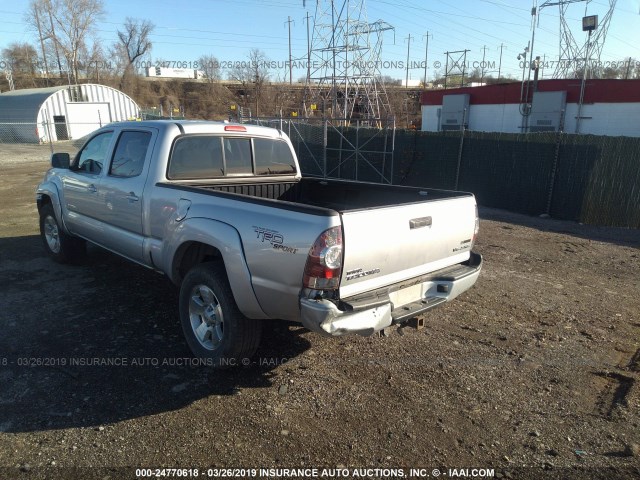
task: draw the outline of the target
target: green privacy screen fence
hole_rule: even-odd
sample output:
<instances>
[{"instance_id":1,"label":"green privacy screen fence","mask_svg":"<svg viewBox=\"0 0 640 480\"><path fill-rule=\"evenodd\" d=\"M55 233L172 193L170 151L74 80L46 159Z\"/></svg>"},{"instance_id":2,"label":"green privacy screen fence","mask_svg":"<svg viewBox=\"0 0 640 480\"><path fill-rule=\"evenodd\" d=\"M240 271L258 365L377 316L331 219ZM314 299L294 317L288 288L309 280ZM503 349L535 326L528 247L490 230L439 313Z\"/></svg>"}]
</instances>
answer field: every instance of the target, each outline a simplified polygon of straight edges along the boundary
<instances>
[{"instance_id":1,"label":"green privacy screen fence","mask_svg":"<svg viewBox=\"0 0 640 480\"><path fill-rule=\"evenodd\" d=\"M556 218L600 225L640 228L640 138L544 133L513 134L478 132L424 132L396 129L393 141L393 159L383 163L379 154L370 159L374 169L363 163L355 167L345 160L339 169L334 169L326 176L381 182L380 170L395 184L469 191L475 194L480 205L535 215L547 213ZM313 163L305 157L317 149L317 158L325 148L327 171L333 162L340 139L351 139L356 133L343 128L342 138L330 129L326 130L323 141L322 126L313 125L299 138L292 132L292 140L299 156L304 173L315 175L319 174L316 161L313 171L304 167ZM369 151L383 148L371 148L371 143L367 145Z\"/></svg>"},{"instance_id":2,"label":"green privacy screen fence","mask_svg":"<svg viewBox=\"0 0 640 480\"><path fill-rule=\"evenodd\" d=\"M396 136L394 183L438 188L466 190L474 193L480 205L530 214L549 213L552 217L600 225L640 228L640 138L560 134L555 133L535 134L508 134L477 132L453 133L399 132Z\"/></svg>"},{"instance_id":3,"label":"green privacy screen fence","mask_svg":"<svg viewBox=\"0 0 640 480\"><path fill-rule=\"evenodd\" d=\"M304 174L433 188L469 191L475 194L480 205L534 215L548 214L556 218L598 225L640 228L640 138L547 133L512 134L470 131L458 132L423 132L411 130L396 130L394 124L388 123L381 128L375 128L362 122L350 123L327 119L278 119L253 120L283 130L290 136Z\"/></svg>"}]
</instances>

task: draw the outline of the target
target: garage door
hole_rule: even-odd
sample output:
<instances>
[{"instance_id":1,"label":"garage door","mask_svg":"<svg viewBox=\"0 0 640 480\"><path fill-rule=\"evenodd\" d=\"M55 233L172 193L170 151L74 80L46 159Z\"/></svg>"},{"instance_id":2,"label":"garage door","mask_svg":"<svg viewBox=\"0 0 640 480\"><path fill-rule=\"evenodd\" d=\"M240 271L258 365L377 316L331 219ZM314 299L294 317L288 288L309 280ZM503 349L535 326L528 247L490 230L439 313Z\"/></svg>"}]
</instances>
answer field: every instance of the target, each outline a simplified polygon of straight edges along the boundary
<instances>
[{"instance_id":1,"label":"garage door","mask_svg":"<svg viewBox=\"0 0 640 480\"><path fill-rule=\"evenodd\" d=\"M71 139L77 139L82 137L111 122L111 116L109 104L105 102L81 102L77 103L67 103L67 114L69 135Z\"/></svg>"}]
</instances>

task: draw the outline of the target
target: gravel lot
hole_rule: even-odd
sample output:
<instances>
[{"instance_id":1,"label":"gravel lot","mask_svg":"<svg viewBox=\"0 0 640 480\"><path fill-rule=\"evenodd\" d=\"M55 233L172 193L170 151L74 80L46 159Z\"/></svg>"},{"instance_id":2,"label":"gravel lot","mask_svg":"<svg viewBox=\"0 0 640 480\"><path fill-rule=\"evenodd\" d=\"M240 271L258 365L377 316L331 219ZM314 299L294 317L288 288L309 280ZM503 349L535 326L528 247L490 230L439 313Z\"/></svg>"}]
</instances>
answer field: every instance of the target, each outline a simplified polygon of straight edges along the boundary
<instances>
[{"instance_id":1,"label":"gravel lot","mask_svg":"<svg viewBox=\"0 0 640 480\"><path fill-rule=\"evenodd\" d=\"M383 477L375 468L411 468L440 469L445 479L461 468L494 468L496 478L638 478L640 474L640 231L592 227L483 209L478 251L484 255L485 267L477 286L457 300L426 315L425 329L396 328L386 337L326 339L298 327L271 322L253 365L219 373L192 363L177 320L177 291L166 278L92 247L83 265L59 266L45 256L38 233L34 189L47 167L48 148L2 145L0 169L0 478L135 478L135 467L202 468L226 467L249 468L362 468L367 478Z\"/></svg>"}]
</instances>

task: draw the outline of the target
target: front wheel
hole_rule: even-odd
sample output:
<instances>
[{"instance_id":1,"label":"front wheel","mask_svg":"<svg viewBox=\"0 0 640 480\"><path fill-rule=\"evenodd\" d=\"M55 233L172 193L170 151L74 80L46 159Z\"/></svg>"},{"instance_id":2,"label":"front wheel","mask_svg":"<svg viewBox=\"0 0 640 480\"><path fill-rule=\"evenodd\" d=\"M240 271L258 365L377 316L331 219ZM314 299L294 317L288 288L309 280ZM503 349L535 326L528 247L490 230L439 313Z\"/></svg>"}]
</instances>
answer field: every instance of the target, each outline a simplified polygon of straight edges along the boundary
<instances>
[{"instance_id":1,"label":"front wheel","mask_svg":"<svg viewBox=\"0 0 640 480\"><path fill-rule=\"evenodd\" d=\"M238 309L228 282L224 266L221 262L208 262L196 266L188 272L181 285L179 307L181 324L187 342L194 356L205 360L212 365L219 368L240 365L247 365L251 356L255 353L260 341L262 321L246 318Z\"/></svg>"},{"instance_id":2,"label":"front wheel","mask_svg":"<svg viewBox=\"0 0 640 480\"><path fill-rule=\"evenodd\" d=\"M40 211L40 234L46 251L54 260L60 263L67 263L78 260L86 252L86 242L79 238L66 234L62 229L56 216L52 204L45 204Z\"/></svg>"}]
</instances>

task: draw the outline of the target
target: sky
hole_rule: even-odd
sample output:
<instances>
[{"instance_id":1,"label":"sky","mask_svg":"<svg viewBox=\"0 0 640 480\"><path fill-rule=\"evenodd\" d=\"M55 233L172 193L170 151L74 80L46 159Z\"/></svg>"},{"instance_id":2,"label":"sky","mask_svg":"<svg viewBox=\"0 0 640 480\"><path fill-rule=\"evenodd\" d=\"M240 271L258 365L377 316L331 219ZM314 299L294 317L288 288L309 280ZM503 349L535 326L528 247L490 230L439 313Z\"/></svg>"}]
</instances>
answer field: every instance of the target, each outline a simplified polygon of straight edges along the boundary
<instances>
[{"instance_id":1,"label":"sky","mask_svg":"<svg viewBox=\"0 0 640 480\"><path fill-rule=\"evenodd\" d=\"M275 67L271 72L272 80L288 81L288 18L291 22L292 58L305 62L307 55L307 13L311 16L310 29L313 34L313 17L316 12L317 0L156 0L104 0L106 13L92 33L96 41L106 48L117 41L116 32L128 17L151 20L156 26L152 36L153 48L148 62L154 65L161 59L171 66L193 66L201 55L214 55L223 67L246 60L250 49L257 48L263 51ZM447 56L445 52L468 50L466 58L469 68L480 66L484 55L485 70L495 76L500 66L502 74L521 79L524 66L517 58L531 40L531 0L349 0L364 4L368 22L383 20L394 28L383 33L381 53L381 74L398 79L405 79L407 54L410 66L409 79L421 79L424 74L425 55L428 79L444 72ZM634 57L640 61L640 0L618 0L600 59L604 66ZM539 9L533 53L548 60L542 78L551 77L559 51L560 16L557 6ZM0 50L13 42L29 42L37 46L37 35L27 27L24 18L29 0L0 0ZM586 38L581 29L581 16L597 14L601 21L608 9L610 0L593 0L571 4L568 8L566 18L577 41L582 44ZM306 69L301 62L293 73L294 81L306 75ZM457 60L460 56L455 54L449 58ZM344 0L335 0L336 5Z\"/></svg>"}]
</instances>

